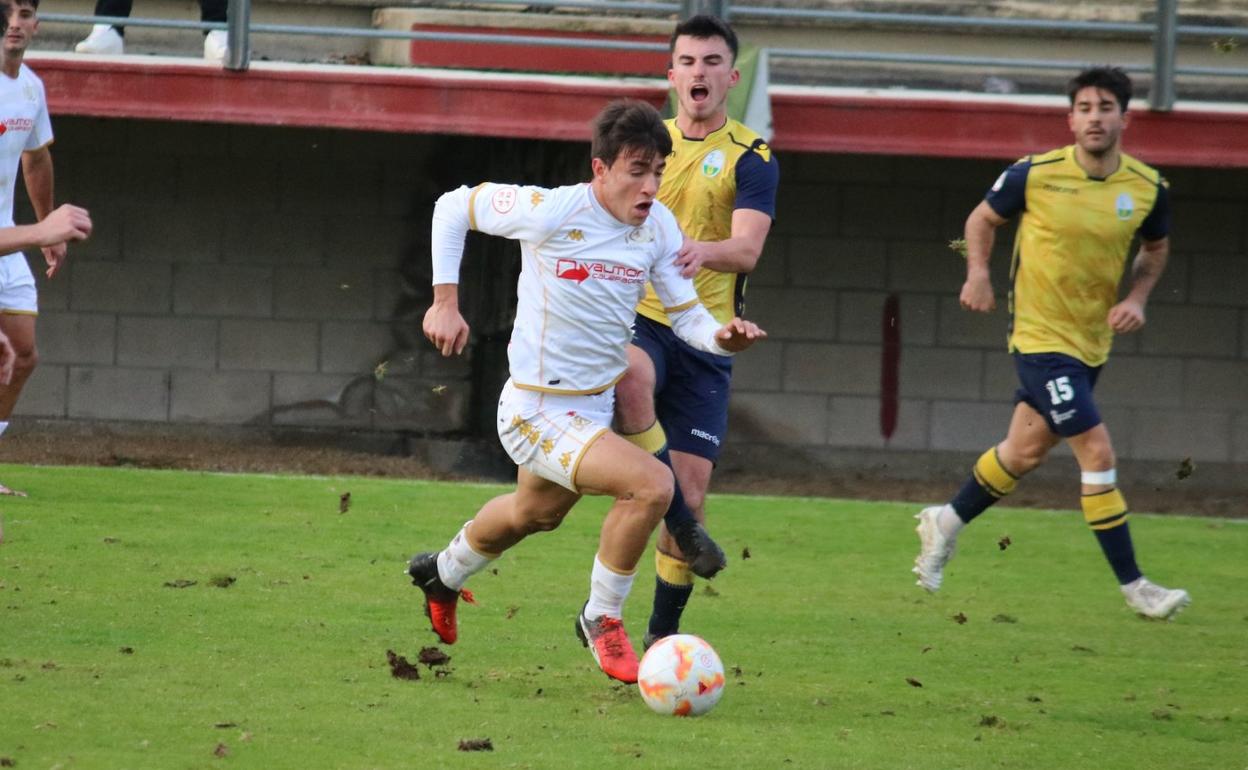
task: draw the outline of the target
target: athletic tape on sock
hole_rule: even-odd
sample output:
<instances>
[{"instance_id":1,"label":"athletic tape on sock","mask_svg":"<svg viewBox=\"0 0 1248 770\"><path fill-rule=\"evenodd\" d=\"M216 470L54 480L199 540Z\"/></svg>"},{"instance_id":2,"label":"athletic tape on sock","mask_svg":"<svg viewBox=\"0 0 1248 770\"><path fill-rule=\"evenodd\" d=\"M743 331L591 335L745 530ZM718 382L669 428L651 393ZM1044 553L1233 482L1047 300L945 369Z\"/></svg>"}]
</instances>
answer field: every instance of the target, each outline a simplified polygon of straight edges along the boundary
<instances>
[{"instance_id":1,"label":"athletic tape on sock","mask_svg":"<svg viewBox=\"0 0 1248 770\"><path fill-rule=\"evenodd\" d=\"M623 434L623 438L634 444L650 454L656 454L664 449L667 444L667 439L661 424L656 420L650 427L640 433L630 434Z\"/></svg>"},{"instance_id":2,"label":"athletic tape on sock","mask_svg":"<svg viewBox=\"0 0 1248 770\"><path fill-rule=\"evenodd\" d=\"M1116 484L1116 467L1105 471L1085 471L1081 472L1081 482L1086 485L1112 485Z\"/></svg>"}]
</instances>

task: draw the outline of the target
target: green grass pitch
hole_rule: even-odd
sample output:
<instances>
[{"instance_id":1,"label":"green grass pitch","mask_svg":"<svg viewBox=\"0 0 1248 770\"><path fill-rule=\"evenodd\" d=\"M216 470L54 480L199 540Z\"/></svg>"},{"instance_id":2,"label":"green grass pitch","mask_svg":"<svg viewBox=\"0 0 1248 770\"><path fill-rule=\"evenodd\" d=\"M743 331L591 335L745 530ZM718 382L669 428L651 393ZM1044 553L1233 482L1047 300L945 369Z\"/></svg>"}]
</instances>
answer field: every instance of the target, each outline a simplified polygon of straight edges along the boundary
<instances>
[{"instance_id":1,"label":"green grass pitch","mask_svg":"<svg viewBox=\"0 0 1248 770\"><path fill-rule=\"evenodd\" d=\"M941 594L928 596L913 584L914 504L723 496L710 499L714 530L733 558L727 573L696 588L683 629L710 640L725 662L729 687L716 711L697 719L663 718L648 711L633 688L607 681L574 637L571 620L583 601L605 500L584 500L560 530L527 540L471 583L480 605L460 607L461 641L447 648L449 676L422 666L419 682L391 677L387 649L413 660L434 642L415 590L402 574L411 552L441 547L479 505L503 487L356 478L269 477L123 469L0 467L5 482L30 491L29 499L0 501L5 540L0 546L0 765L21 768L921 768L1246 768L1248 758L1248 527L1239 521L1135 515L1131 522L1142 567L1158 582L1188 588L1194 604L1173 623L1146 622L1129 613L1079 513L995 510L964 532ZM637 643L649 608L654 568L647 556L625 613ZM494 751L459 752L460 740L487 738ZM338 512L343 492L351 492L350 510Z\"/></svg>"}]
</instances>

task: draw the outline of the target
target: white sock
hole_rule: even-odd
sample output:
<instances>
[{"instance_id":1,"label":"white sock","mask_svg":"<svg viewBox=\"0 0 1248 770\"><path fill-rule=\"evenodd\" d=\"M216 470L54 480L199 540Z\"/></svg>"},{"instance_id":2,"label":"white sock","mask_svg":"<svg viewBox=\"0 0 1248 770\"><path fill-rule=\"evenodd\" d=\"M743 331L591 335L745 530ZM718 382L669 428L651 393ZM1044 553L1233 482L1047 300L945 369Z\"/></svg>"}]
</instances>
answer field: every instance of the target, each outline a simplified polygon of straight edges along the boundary
<instances>
[{"instance_id":1,"label":"white sock","mask_svg":"<svg viewBox=\"0 0 1248 770\"><path fill-rule=\"evenodd\" d=\"M466 531L471 522L467 522L455 536L447 547L438 554L437 562L439 577L443 584L453 590L460 590L468 578L485 568L495 557L479 553L470 546L466 535Z\"/></svg>"},{"instance_id":2,"label":"white sock","mask_svg":"<svg viewBox=\"0 0 1248 770\"><path fill-rule=\"evenodd\" d=\"M3 435L9 425L9 421L0 421L0 435Z\"/></svg>"},{"instance_id":3,"label":"white sock","mask_svg":"<svg viewBox=\"0 0 1248 770\"><path fill-rule=\"evenodd\" d=\"M937 516L937 525L943 535L947 538L955 537L966 524L957 514L952 505L947 504L941 508Z\"/></svg>"},{"instance_id":4,"label":"white sock","mask_svg":"<svg viewBox=\"0 0 1248 770\"><path fill-rule=\"evenodd\" d=\"M591 590L589 600L583 612L586 619L591 620L604 615L618 619L622 617L622 605L630 592L635 576L635 572L627 575L622 575L606 567L596 555L591 576Z\"/></svg>"}]
</instances>

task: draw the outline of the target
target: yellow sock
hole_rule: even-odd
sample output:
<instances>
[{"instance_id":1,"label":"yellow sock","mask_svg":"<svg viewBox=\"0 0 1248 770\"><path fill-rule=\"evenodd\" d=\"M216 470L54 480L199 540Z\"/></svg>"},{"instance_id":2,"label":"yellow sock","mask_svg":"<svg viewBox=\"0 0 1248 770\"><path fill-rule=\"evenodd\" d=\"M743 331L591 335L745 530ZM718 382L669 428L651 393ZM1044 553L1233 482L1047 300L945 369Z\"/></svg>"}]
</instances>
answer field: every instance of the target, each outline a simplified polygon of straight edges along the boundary
<instances>
[{"instance_id":1,"label":"yellow sock","mask_svg":"<svg viewBox=\"0 0 1248 770\"><path fill-rule=\"evenodd\" d=\"M988 492L998 498L1008 495L1017 487L1018 478L1009 472L1001 462L995 446L982 454L975 463L973 470L976 481Z\"/></svg>"},{"instance_id":2,"label":"yellow sock","mask_svg":"<svg viewBox=\"0 0 1248 770\"><path fill-rule=\"evenodd\" d=\"M659 579L673 586L684 586L693 584L693 574L688 563L656 550L656 574Z\"/></svg>"},{"instance_id":3,"label":"yellow sock","mask_svg":"<svg viewBox=\"0 0 1248 770\"><path fill-rule=\"evenodd\" d=\"M640 433L628 434L622 434L622 437L652 455L656 455L666 447L667 443L666 436L661 424L656 420L650 427Z\"/></svg>"},{"instance_id":4,"label":"yellow sock","mask_svg":"<svg viewBox=\"0 0 1248 770\"><path fill-rule=\"evenodd\" d=\"M1099 493L1089 494L1081 496L1081 503L1086 523L1094 530L1108 530L1125 524L1127 520L1128 510L1124 495L1116 488Z\"/></svg>"}]
</instances>

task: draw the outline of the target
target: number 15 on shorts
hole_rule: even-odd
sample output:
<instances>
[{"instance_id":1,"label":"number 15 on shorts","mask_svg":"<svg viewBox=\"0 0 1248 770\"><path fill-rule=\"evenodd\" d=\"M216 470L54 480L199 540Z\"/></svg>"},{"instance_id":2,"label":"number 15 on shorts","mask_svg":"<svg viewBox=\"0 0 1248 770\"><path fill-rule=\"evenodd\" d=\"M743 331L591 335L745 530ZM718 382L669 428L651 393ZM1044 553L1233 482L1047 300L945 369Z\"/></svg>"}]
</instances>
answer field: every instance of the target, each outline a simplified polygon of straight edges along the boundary
<instances>
[{"instance_id":1,"label":"number 15 on shorts","mask_svg":"<svg viewBox=\"0 0 1248 770\"><path fill-rule=\"evenodd\" d=\"M1075 395L1068 376L1061 376L1046 382L1045 386L1048 392L1053 405L1058 405L1071 400Z\"/></svg>"}]
</instances>

